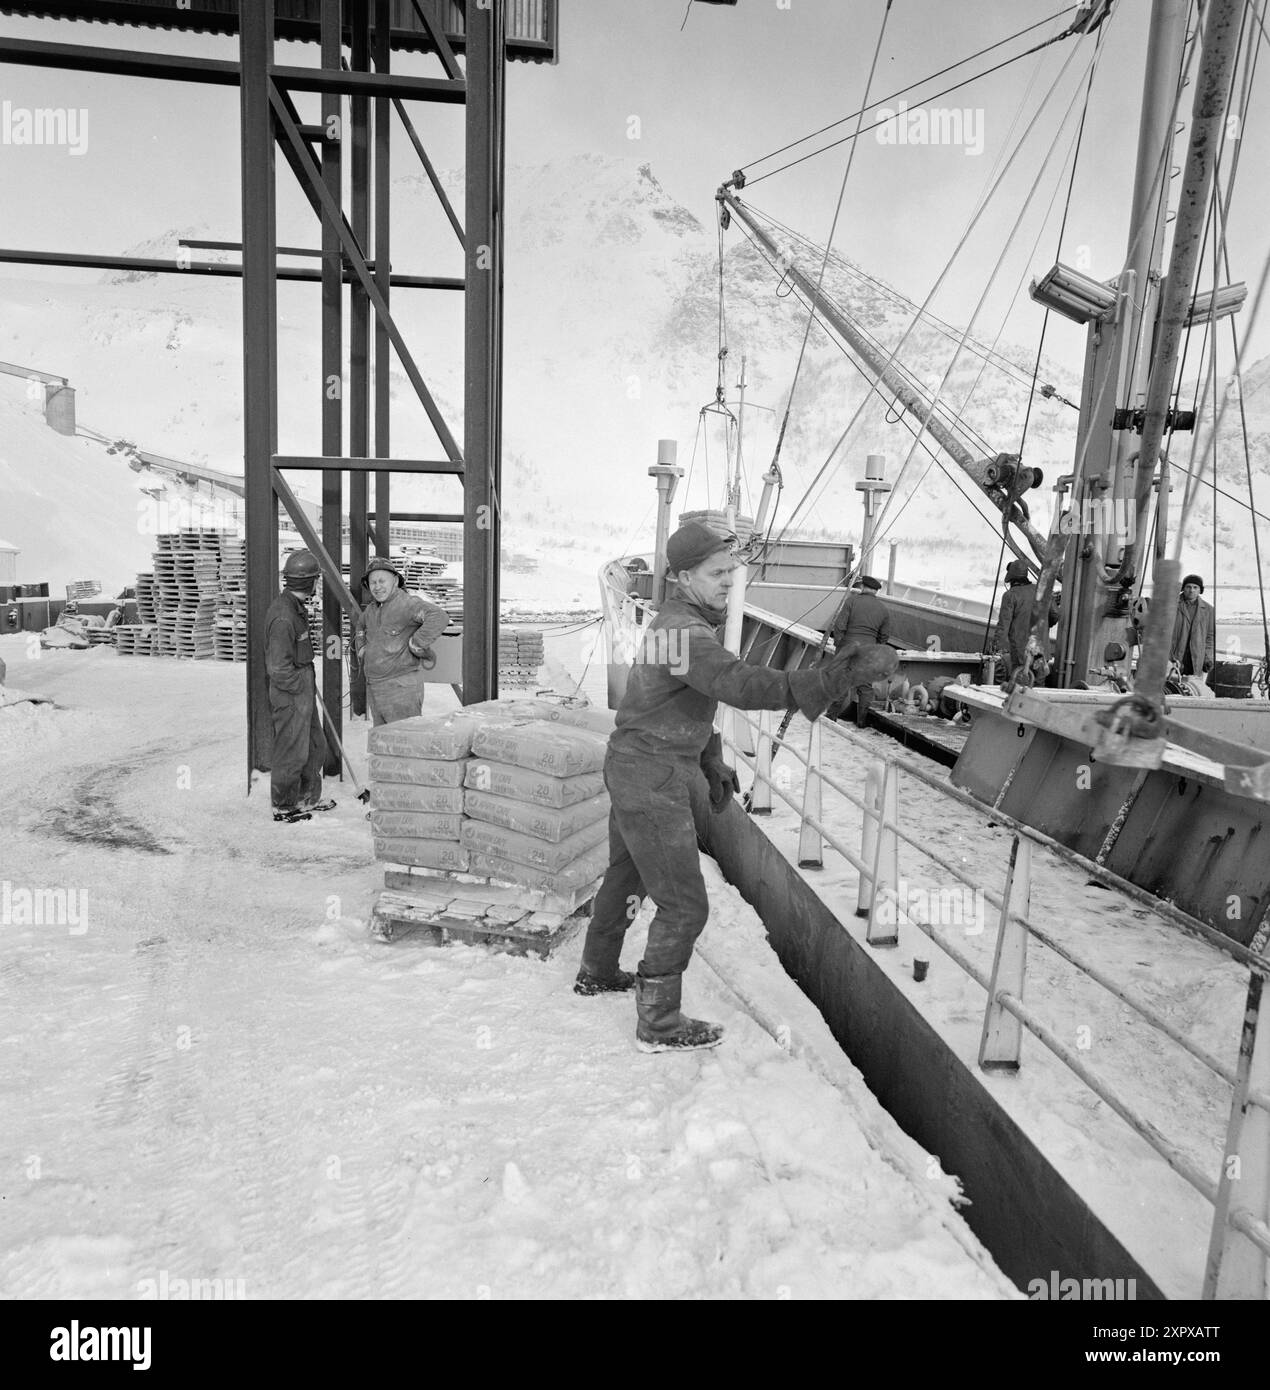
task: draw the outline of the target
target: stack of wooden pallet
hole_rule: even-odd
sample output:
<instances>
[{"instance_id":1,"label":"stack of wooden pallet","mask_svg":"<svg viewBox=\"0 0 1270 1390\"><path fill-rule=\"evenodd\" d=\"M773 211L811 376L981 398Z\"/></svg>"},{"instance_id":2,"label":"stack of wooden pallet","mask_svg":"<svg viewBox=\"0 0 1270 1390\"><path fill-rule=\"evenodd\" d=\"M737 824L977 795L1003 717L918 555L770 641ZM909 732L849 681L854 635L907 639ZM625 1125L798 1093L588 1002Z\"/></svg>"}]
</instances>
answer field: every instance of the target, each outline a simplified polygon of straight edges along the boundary
<instances>
[{"instance_id":1,"label":"stack of wooden pallet","mask_svg":"<svg viewBox=\"0 0 1270 1390\"><path fill-rule=\"evenodd\" d=\"M247 653L247 605L244 542L236 537L225 537L221 543L218 581L213 628L213 655L218 659L245 662Z\"/></svg>"},{"instance_id":2,"label":"stack of wooden pallet","mask_svg":"<svg viewBox=\"0 0 1270 1390\"><path fill-rule=\"evenodd\" d=\"M544 662L544 640L541 632L526 628L499 628L499 685L526 687L536 684L539 670Z\"/></svg>"},{"instance_id":3,"label":"stack of wooden pallet","mask_svg":"<svg viewBox=\"0 0 1270 1390\"><path fill-rule=\"evenodd\" d=\"M121 655L149 656L155 654L154 645L157 629L152 625L142 625L121 625L112 630L116 633L115 642L116 651Z\"/></svg>"},{"instance_id":4,"label":"stack of wooden pallet","mask_svg":"<svg viewBox=\"0 0 1270 1390\"><path fill-rule=\"evenodd\" d=\"M437 939L481 942L521 954L546 955L577 927L579 910L591 899L607 865L608 800L601 771L611 714L569 710L537 701L510 700L471 706L452 716L405 720L371 730L372 824L376 856L386 863L385 886L372 914L372 930L381 940L420 927Z\"/></svg>"},{"instance_id":5,"label":"stack of wooden pallet","mask_svg":"<svg viewBox=\"0 0 1270 1390\"><path fill-rule=\"evenodd\" d=\"M115 647L122 655L162 655L198 659L219 657L236 660L246 659L246 599L242 543L235 534L199 527L157 535L153 572L137 575L138 624L133 632L122 630ZM228 623L221 625L222 608L229 606Z\"/></svg>"},{"instance_id":6,"label":"stack of wooden pallet","mask_svg":"<svg viewBox=\"0 0 1270 1390\"><path fill-rule=\"evenodd\" d=\"M136 583L136 593L139 623L143 626L153 627L157 622L155 584L155 577L153 573L138 573Z\"/></svg>"}]
</instances>

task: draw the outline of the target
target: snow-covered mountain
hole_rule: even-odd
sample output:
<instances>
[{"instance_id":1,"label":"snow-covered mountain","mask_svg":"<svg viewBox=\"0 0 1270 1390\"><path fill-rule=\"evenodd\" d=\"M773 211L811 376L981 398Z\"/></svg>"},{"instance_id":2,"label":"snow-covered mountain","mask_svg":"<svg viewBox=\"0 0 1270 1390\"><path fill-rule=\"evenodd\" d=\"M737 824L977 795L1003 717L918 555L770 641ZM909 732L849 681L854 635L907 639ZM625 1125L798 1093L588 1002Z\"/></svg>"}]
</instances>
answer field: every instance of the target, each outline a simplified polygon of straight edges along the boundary
<instances>
[{"instance_id":1,"label":"snow-covered mountain","mask_svg":"<svg viewBox=\"0 0 1270 1390\"><path fill-rule=\"evenodd\" d=\"M717 243L708 202L698 217L669 197L647 165L603 156L587 156L508 172L503 520L508 545L593 573L600 556L649 544L654 492L647 472L662 437L678 438L684 507L718 504L723 477L723 438L716 416L698 436L698 411L715 393L719 322ZM80 422L158 453L241 472L241 288L237 280L128 272L103 275L95 285L5 280L0 358L67 376L75 387ZM754 497L770 458L803 336L805 313L735 227L724 241L729 399L744 355L749 368L744 455ZM963 492L919 449L890 508L902 578L966 589L992 581L1000 546ZM824 465L865 392L864 378L818 328L812 332L781 457L785 483L778 527ZM283 452L318 453L321 392L316 287L285 283L279 287L280 447ZM912 445L912 433L874 397L797 519L804 533L858 538L861 500L854 487L867 453L884 453L894 480ZM944 398L982 440L983 454L1018 450L1032 372L1031 348L1000 344L1012 372L964 352L944 388ZM462 343L459 296L403 290L394 293L394 311L442 410L461 439ZM458 248L447 228L436 228L435 201L422 176L397 180L393 207L398 269L458 273ZM1029 496L1042 523L1049 518L1052 479L1071 468L1076 413L1056 400L1036 397L1028 429L1026 459L1046 469L1047 485ZM852 269L830 267L825 286L889 351L908 328L908 313L877 283ZM430 455L437 444L396 360L391 368L394 453ZM957 337L925 322L907 339L902 358L927 388L939 385ZM1270 362L1250 373L1244 392L1261 476L1270 461ZM457 483L446 479L398 482L393 500L403 507L457 507ZM128 250L137 255L177 255L177 236L234 237L232 226L187 226ZM1246 517L1233 502L1219 517L1219 543L1250 558ZM1080 385L1047 362L1039 378L1075 400ZM1211 512L1196 512L1196 565L1212 542ZM75 534L58 520L59 488L47 496L53 534ZM0 398L6 443L17 428ZM21 450L8 447L8 468L22 472ZM135 480L123 470L128 506L135 507ZM918 299L925 287L898 284Z\"/></svg>"}]
</instances>

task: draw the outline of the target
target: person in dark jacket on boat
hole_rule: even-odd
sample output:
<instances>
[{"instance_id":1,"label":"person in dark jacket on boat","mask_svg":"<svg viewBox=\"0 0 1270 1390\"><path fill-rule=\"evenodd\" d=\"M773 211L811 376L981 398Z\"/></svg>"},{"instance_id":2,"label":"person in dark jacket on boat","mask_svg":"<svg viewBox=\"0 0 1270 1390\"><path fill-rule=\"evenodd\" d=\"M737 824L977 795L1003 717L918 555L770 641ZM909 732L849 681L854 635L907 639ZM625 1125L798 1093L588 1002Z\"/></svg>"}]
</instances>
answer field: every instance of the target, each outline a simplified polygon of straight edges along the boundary
<instances>
[{"instance_id":1,"label":"person in dark jacket on boat","mask_svg":"<svg viewBox=\"0 0 1270 1390\"><path fill-rule=\"evenodd\" d=\"M734 565L730 539L699 523L689 521L671 536L667 545L668 572L677 580L677 593L663 604L645 635L618 708L603 770L611 801L609 832L610 863L596 898L574 990L584 996L636 988L637 1046L644 1052L710 1047L721 1041L721 1026L685 1017L680 1010L682 977L708 916L709 902L699 864L698 838L706 832L710 810L721 813L740 787L734 769L724 761L721 738L712 727L719 701L740 709L796 709L812 720L859 682L886 677L894 670L897 655L889 648L851 646L817 669L787 672L743 661L725 649L716 632L724 621ZM657 906L637 977L621 970L618 963L626 931L647 895Z\"/></svg>"},{"instance_id":2,"label":"person in dark jacket on boat","mask_svg":"<svg viewBox=\"0 0 1270 1390\"><path fill-rule=\"evenodd\" d=\"M1199 574L1190 574L1184 578L1176 615L1170 651L1170 660L1177 664L1180 676L1200 676L1209 672L1215 664L1215 609L1199 596L1204 592L1204 581Z\"/></svg>"},{"instance_id":3,"label":"person in dark jacket on boat","mask_svg":"<svg viewBox=\"0 0 1270 1390\"><path fill-rule=\"evenodd\" d=\"M368 702L374 726L422 714L424 695L424 669L432 664L432 644L448 625L449 616L443 607L405 591L400 574L388 558L376 557L370 561L362 584L370 590L371 602L364 608L355 633L355 651L366 677Z\"/></svg>"},{"instance_id":4,"label":"person in dark jacket on boat","mask_svg":"<svg viewBox=\"0 0 1270 1390\"><path fill-rule=\"evenodd\" d=\"M305 602L313 594L319 573L318 562L311 552L304 548L289 554L283 568L284 588L269 607L265 621L265 663L273 731L271 766L271 798L275 821L308 820L313 809L329 809L335 803L321 801L323 763L326 755L326 742L315 698L314 654Z\"/></svg>"},{"instance_id":5,"label":"person in dark jacket on boat","mask_svg":"<svg viewBox=\"0 0 1270 1390\"><path fill-rule=\"evenodd\" d=\"M887 605L877 596L882 583L870 575L860 575L838 610L829 631L837 652L852 644L887 644L890 637L891 618ZM855 721L858 727L864 727L874 698L872 684L862 684L849 693L855 709ZM845 711L840 705L830 711L830 717L837 718Z\"/></svg>"},{"instance_id":6,"label":"person in dark jacket on boat","mask_svg":"<svg viewBox=\"0 0 1270 1390\"><path fill-rule=\"evenodd\" d=\"M1004 680L1008 682L1024 664L1036 597L1036 585L1031 580L1026 562L1016 558L1008 563L1005 573L1007 588L1002 600L992 648L1003 657L1005 668L1003 672Z\"/></svg>"}]
</instances>

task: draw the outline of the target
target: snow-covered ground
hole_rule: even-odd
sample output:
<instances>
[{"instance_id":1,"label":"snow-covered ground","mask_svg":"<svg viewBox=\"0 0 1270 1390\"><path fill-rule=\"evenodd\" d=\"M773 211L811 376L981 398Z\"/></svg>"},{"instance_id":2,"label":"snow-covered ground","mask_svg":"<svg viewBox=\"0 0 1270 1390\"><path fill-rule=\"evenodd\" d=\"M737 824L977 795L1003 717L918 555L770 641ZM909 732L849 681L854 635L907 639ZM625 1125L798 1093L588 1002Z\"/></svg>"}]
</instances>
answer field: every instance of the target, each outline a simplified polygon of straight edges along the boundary
<instances>
[{"instance_id":1,"label":"snow-covered ground","mask_svg":"<svg viewBox=\"0 0 1270 1390\"><path fill-rule=\"evenodd\" d=\"M271 823L266 784L246 797L243 666L121 658L108 648L37 655L18 637L0 639L10 685L51 695L59 706L0 709L5 825L0 856L0 955L4 1202L0 1202L0 1294L10 1297L464 1297L1017 1298L955 1210L956 1184L882 1112L813 1009L778 967L754 915L707 861L714 912L685 988L689 1008L728 1025L726 1044L715 1053L647 1057L635 1051L630 997L577 998L570 990L579 941L547 963L406 940L387 946L369 941L365 922L379 881L362 809L345 783L335 812L291 827ZM30 923L21 891L63 890L55 922ZM350 722L350 753L361 767L364 725ZM627 962L637 961L644 918L634 927Z\"/></svg>"},{"instance_id":2,"label":"snow-covered ground","mask_svg":"<svg viewBox=\"0 0 1270 1390\"><path fill-rule=\"evenodd\" d=\"M1042 1044L1026 1031L1018 1074L980 1073L981 1081L1171 1298L1199 1298L1212 1216L1212 1206ZM1044 850L1033 853L1030 919L1075 953L1098 966L1120 989L1148 1002L1179 1032L1233 1070L1237 1055L1249 973L1213 947L1124 895L1103 888ZM1025 1001L1066 1046L1213 1181L1218 1178L1232 1093L1230 1086L1102 987L1033 939L1028 948ZM983 886L1002 893L1012 833L922 784L901 774L898 825L909 835L961 870L964 882L901 841L898 858L902 895L915 914L948 939L986 975L992 970L1000 910L976 893ZM968 1066L976 1069L986 992L917 928L900 920L898 948L866 948L895 987L910 999ZM884 757L947 776L926 760L900 752L893 741L875 732L827 724L822 731L823 765L830 776L860 793L868 764ZM823 869L803 875L856 939L863 941L867 924L855 917L858 878L854 869L826 842ZM823 820L843 843L859 852L862 815L825 783ZM771 814L756 821L792 863L799 862L799 815L777 797ZM803 793L803 762L786 752L773 765L774 781L800 806ZM790 725L789 745L806 757L809 726L799 718ZM931 962L924 982L914 981L913 958Z\"/></svg>"}]
</instances>

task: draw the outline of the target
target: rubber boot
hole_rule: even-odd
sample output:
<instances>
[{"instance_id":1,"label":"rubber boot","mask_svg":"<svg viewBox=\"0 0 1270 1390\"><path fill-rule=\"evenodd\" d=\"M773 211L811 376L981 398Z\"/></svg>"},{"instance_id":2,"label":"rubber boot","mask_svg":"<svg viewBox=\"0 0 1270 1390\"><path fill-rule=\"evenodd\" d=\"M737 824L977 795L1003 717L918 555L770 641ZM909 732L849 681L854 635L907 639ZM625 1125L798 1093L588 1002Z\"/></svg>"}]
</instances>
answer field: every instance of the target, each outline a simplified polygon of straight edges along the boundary
<instances>
[{"instance_id":1,"label":"rubber boot","mask_svg":"<svg viewBox=\"0 0 1270 1390\"><path fill-rule=\"evenodd\" d=\"M682 975L650 976L638 975L636 979L637 1026L636 1033L637 1048L646 1054L672 1050L688 1050L713 1047L721 1042L724 1030L721 1025L685 1017L680 1011Z\"/></svg>"},{"instance_id":2,"label":"rubber boot","mask_svg":"<svg viewBox=\"0 0 1270 1390\"><path fill-rule=\"evenodd\" d=\"M591 996L604 993L626 992L634 988L636 981L634 974L617 969L612 977L603 977L593 974L584 966L579 969L573 988L576 995Z\"/></svg>"},{"instance_id":3,"label":"rubber boot","mask_svg":"<svg viewBox=\"0 0 1270 1390\"><path fill-rule=\"evenodd\" d=\"M864 728L868 721L869 711L873 703L874 695L872 687L863 687L856 691L855 722L858 728Z\"/></svg>"}]
</instances>

